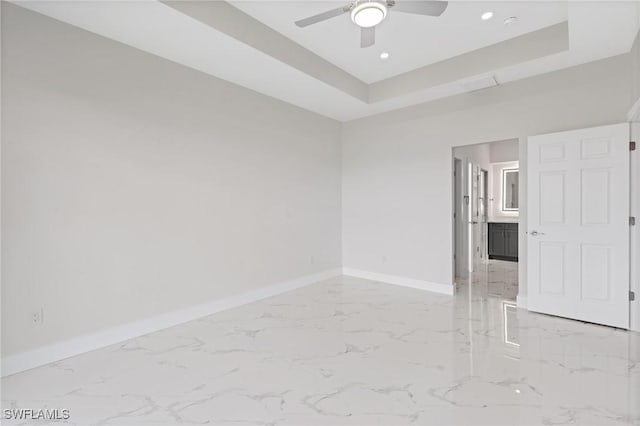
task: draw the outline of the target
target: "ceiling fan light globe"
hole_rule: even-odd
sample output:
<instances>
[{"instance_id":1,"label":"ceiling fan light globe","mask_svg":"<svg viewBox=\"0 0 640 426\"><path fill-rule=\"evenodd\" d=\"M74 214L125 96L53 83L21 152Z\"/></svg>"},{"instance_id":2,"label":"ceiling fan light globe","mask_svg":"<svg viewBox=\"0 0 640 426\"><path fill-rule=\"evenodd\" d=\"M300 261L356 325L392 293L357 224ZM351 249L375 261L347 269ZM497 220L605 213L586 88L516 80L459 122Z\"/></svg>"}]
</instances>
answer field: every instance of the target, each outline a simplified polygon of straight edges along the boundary
<instances>
[{"instance_id":1,"label":"ceiling fan light globe","mask_svg":"<svg viewBox=\"0 0 640 426\"><path fill-rule=\"evenodd\" d=\"M351 18L354 23L360 27L365 28L373 27L377 25L386 17L387 11L386 3L374 1L368 1L357 4L351 11Z\"/></svg>"}]
</instances>

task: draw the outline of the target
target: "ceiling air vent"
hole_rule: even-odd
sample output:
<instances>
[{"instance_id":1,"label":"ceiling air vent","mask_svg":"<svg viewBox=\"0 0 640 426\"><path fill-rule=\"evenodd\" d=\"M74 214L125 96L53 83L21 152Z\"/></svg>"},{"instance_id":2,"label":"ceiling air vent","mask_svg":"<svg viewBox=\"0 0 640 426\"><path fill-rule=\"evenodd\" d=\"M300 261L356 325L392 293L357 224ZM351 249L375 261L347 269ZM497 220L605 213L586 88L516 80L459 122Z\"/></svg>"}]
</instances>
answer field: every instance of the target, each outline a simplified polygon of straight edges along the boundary
<instances>
[{"instance_id":1,"label":"ceiling air vent","mask_svg":"<svg viewBox=\"0 0 640 426\"><path fill-rule=\"evenodd\" d=\"M479 78L475 79L466 81L462 83L462 87L464 88L466 92L473 92L489 88L499 86L494 76L486 76Z\"/></svg>"}]
</instances>

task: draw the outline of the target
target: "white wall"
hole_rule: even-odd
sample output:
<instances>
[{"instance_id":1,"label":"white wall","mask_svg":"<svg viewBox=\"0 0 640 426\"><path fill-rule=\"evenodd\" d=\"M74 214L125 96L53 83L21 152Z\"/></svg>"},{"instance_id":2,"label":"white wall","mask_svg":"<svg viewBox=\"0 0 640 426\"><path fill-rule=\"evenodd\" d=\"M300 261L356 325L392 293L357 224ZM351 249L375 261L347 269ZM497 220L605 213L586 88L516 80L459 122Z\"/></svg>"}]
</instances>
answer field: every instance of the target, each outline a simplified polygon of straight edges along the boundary
<instances>
[{"instance_id":1,"label":"white wall","mask_svg":"<svg viewBox=\"0 0 640 426\"><path fill-rule=\"evenodd\" d=\"M454 157L466 160L479 166L483 169L488 170L491 162L490 157L490 144L477 144L475 145L470 145L455 147L453 150Z\"/></svg>"},{"instance_id":2,"label":"white wall","mask_svg":"<svg viewBox=\"0 0 640 426\"><path fill-rule=\"evenodd\" d=\"M53 342L340 266L340 124L256 93L3 2L2 7L2 124L2 356L13 354ZM44 307L44 325L33 326L30 313Z\"/></svg>"},{"instance_id":3,"label":"white wall","mask_svg":"<svg viewBox=\"0 0 640 426\"><path fill-rule=\"evenodd\" d=\"M475 93L462 95L347 123L343 127L343 262L345 267L439 283L452 283L452 222L451 207L452 191L451 148L455 146L516 138L523 140L529 135L621 122L625 121L631 102L631 55L622 55L604 60L536 77ZM526 230L521 226L521 241Z\"/></svg>"},{"instance_id":4,"label":"white wall","mask_svg":"<svg viewBox=\"0 0 640 426\"><path fill-rule=\"evenodd\" d=\"M518 161L519 157L519 143L518 139L510 139L512 140L498 141L494 142L490 144L490 161L493 163L509 162Z\"/></svg>"}]
</instances>

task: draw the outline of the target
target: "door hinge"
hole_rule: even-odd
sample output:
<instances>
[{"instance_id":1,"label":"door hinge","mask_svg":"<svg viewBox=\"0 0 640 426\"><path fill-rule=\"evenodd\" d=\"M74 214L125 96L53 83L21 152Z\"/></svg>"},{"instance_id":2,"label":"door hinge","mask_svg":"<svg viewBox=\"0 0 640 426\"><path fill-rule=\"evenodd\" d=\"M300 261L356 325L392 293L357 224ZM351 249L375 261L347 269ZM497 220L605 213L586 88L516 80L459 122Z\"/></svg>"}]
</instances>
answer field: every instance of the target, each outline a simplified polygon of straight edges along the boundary
<instances>
[{"instance_id":1,"label":"door hinge","mask_svg":"<svg viewBox=\"0 0 640 426\"><path fill-rule=\"evenodd\" d=\"M635 301L635 292L633 291L629 291L629 300L631 301Z\"/></svg>"},{"instance_id":2,"label":"door hinge","mask_svg":"<svg viewBox=\"0 0 640 426\"><path fill-rule=\"evenodd\" d=\"M636 142L634 141L630 141L629 144L629 150L631 151L635 151L636 149Z\"/></svg>"},{"instance_id":3,"label":"door hinge","mask_svg":"<svg viewBox=\"0 0 640 426\"><path fill-rule=\"evenodd\" d=\"M634 216L630 216L632 217L629 217L629 225L631 226L635 226L636 222L636 218Z\"/></svg>"}]
</instances>

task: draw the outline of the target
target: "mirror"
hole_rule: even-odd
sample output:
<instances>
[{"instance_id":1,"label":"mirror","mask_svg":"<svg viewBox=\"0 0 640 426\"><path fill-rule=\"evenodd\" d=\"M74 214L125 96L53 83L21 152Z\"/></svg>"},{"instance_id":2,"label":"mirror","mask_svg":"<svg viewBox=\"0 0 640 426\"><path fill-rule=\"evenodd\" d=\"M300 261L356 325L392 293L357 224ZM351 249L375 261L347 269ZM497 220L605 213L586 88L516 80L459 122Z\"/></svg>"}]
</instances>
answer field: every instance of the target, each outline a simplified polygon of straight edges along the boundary
<instances>
[{"instance_id":1,"label":"mirror","mask_svg":"<svg viewBox=\"0 0 640 426\"><path fill-rule=\"evenodd\" d=\"M519 169L503 169L502 178L502 211L518 211L518 199L519 177Z\"/></svg>"}]
</instances>

